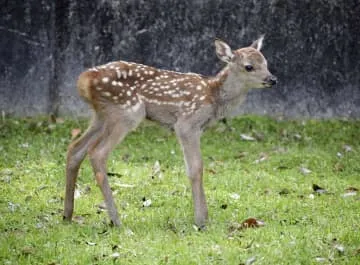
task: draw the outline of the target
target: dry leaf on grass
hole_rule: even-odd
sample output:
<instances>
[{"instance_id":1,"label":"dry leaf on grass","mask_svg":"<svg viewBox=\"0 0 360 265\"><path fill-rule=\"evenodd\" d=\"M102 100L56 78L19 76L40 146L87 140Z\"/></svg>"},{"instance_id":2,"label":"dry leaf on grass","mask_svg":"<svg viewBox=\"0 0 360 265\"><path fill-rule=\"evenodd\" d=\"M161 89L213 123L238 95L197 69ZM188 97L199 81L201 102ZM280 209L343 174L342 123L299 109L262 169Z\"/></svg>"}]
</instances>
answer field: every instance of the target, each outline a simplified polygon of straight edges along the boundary
<instances>
[{"instance_id":1,"label":"dry leaf on grass","mask_svg":"<svg viewBox=\"0 0 360 265\"><path fill-rule=\"evenodd\" d=\"M343 145L343 148L345 152L351 152L352 151L352 147L348 145L344 144L346 145Z\"/></svg>"},{"instance_id":2,"label":"dry leaf on grass","mask_svg":"<svg viewBox=\"0 0 360 265\"><path fill-rule=\"evenodd\" d=\"M151 199L145 199L147 200L143 200L143 207L150 207L152 203Z\"/></svg>"},{"instance_id":3,"label":"dry leaf on grass","mask_svg":"<svg viewBox=\"0 0 360 265\"><path fill-rule=\"evenodd\" d=\"M264 153L260 153L260 155L258 159L253 162L257 164L262 162L268 160L269 157L268 154Z\"/></svg>"},{"instance_id":4,"label":"dry leaf on grass","mask_svg":"<svg viewBox=\"0 0 360 265\"><path fill-rule=\"evenodd\" d=\"M160 163L157 159L157 161L155 161L152 171L152 178L153 180L156 176L159 179L163 179L163 173L161 172L161 168Z\"/></svg>"},{"instance_id":5,"label":"dry leaf on grass","mask_svg":"<svg viewBox=\"0 0 360 265\"><path fill-rule=\"evenodd\" d=\"M86 219L82 216L74 216L72 219L72 221L76 223L81 225L84 224L85 220Z\"/></svg>"},{"instance_id":6,"label":"dry leaf on grass","mask_svg":"<svg viewBox=\"0 0 360 265\"><path fill-rule=\"evenodd\" d=\"M245 141L254 141L257 140L253 137L249 135L244 134L240 134L240 138Z\"/></svg>"},{"instance_id":7,"label":"dry leaf on grass","mask_svg":"<svg viewBox=\"0 0 360 265\"><path fill-rule=\"evenodd\" d=\"M250 258L246 260L245 265L249 265L253 264L256 260L256 259L255 255L254 257L250 257Z\"/></svg>"},{"instance_id":8,"label":"dry leaf on grass","mask_svg":"<svg viewBox=\"0 0 360 265\"><path fill-rule=\"evenodd\" d=\"M233 232L249 228L257 228L261 227L265 225L265 222L261 220L259 220L255 218L249 218L240 223L234 223L230 225L229 230L231 232Z\"/></svg>"},{"instance_id":9,"label":"dry leaf on grass","mask_svg":"<svg viewBox=\"0 0 360 265\"><path fill-rule=\"evenodd\" d=\"M299 169L302 174L307 175L311 173L312 171L307 168L303 167L299 167L301 168Z\"/></svg>"},{"instance_id":10,"label":"dry leaf on grass","mask_svg":"<svg viewBox=\"0 0 360 265\"><path fill-rule=\"evenodd\" d=\"M323 194L328 193L328 191L316 184L312 184L314 185L312 187L315 192L319 194Z\"/></svg>"},{"instance_id":11,"label":"dry leaf on grass","mask_svg":"<svg viewBox=\"0 0 360 265\"><path fill-rule=\"evenodd\" d=\"M341 195L343 196L341 197L345 197L356 196L359 190L357 188L353 187L348 187L350 188L345 189L345 193Z\"/></svg>"},{"instance_id":12,"label":"dry leaf on grass","mask_svg":"<svg viewBox=\"0 0 360 265\"><path fill-rule=\"evenodd\" d=\"M240 197L240 195L236 193L232 193L231 195L230 193L230 198L235 199L233 200L238 200Z\"/></svg>"}]
</instances>

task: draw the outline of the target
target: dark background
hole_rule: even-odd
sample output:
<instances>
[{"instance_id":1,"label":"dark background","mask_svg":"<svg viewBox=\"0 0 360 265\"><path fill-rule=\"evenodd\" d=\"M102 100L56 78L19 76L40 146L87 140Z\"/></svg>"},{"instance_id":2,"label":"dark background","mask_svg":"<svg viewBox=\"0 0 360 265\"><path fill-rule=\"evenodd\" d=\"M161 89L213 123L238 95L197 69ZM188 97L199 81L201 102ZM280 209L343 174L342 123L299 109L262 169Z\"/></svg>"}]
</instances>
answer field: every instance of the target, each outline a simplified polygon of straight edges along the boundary
<instances>
[{"instance_id":1,"label":"dark background","mask_svg":"<svg viewBox=\"0 0 360 265\"><path fill-rule=\"evenodd\" d=\"M88 115L88 107L79 100L75 87L76 77L86 68L115 60L128 60L168 69L186 72L190 71L208 75L217 73L222 66L215 54L213 41L217 37L227 41L234 49L248 45L261 34L266 33L263 51L268 60L270 70L277 76L280 82L274 89L252 91L245 104L239 108L239 112L254 113L298 118L309 117L360 117L360 0L205 0L118 0L100 0L96 1L78 0L22 0L8 1L0 0L0 111L10 114L25 116L48 113L64 115Z\"/></svg>"}]
</instances>

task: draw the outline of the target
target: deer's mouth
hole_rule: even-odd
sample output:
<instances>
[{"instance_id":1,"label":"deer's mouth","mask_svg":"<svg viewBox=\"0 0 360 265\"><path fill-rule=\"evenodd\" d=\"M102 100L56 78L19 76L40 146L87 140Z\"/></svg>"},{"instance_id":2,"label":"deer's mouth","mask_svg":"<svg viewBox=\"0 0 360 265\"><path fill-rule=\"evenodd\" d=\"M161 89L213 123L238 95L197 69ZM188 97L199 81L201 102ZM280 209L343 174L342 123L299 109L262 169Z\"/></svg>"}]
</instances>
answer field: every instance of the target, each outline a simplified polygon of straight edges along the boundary
<instances>
[{"instance_id":1,"label":"deer's mouth","mask_svg":"<svg viewBox=\"0 0 360 265\"><path fill-rule=\"evenodd\" d=\"M265 88L266 87L268 88L273 86L276 85L277 81L277 78L274 76L272 75L268 77L264 80L263 84Z\"/></svg>"},{"instance_id":2,"label":"deer's mouth","mask_svg":"<svg viewBox=\"0 0 360 265\"><path fill-rule=\"evenodd\" d=\"M274 84L268 82L264 82L262 83L265 88L271 88Z\"/></svg>"}]
</instances>

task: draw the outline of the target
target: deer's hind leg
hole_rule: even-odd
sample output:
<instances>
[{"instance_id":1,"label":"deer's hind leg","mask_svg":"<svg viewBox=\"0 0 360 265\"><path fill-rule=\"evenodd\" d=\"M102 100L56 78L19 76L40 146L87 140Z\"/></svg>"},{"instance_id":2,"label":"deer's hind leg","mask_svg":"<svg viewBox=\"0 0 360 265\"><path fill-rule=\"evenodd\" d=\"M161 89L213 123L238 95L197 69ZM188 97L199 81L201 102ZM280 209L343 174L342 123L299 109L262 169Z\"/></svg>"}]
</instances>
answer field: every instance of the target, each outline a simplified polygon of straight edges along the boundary
<instances>
[{"instance_id":1,"label":"deer's hind leg","mask_svg":"<svg viewBox=\"0 0 360 265\"><path fill-rule=\"evenodd\" d=\"M122 141L129 132L137 127L141 121L145 118L145 111L143 106L135 111L119 110L111 110L106 117L105 126L104 130L90 149L89 151L89 155L97 183L101 190L106 204L109 216L113 225L120 226L120 221L115 203L112 194L108 180L106 166L107 159L110 153L117 144Z\"/></svg>"},{"instance_id":2,"label":"deer's hind leg","mask_svg":"<svg viewBox=\"0 0 360 265\"><path fill-rule=\"evenodd\" d=\"M96 140L99 135L100 135L103 128L104 121L95 113L87 131L78 139L72 142L69 146L67 155L66 172L66 186L64 206L64 212L63 214L64 220L71 221L72 216L74 207L74 194L76 181L78 174L80 166L86 155L89 148Z\"/></svg>"}]
</instances>

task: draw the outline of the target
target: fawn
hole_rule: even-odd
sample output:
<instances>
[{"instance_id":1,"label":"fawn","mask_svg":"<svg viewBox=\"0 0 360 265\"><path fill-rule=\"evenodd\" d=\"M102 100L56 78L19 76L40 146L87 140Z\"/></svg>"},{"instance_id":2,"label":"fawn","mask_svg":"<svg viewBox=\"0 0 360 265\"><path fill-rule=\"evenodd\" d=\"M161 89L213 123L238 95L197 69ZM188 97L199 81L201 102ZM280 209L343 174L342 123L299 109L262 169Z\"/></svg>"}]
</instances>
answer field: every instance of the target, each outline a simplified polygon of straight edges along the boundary
<instances>
[{"instance_id":1,"label":"fawn","mask_svg":"<svg viewBox=\"0 0 360 265\"><path fill-rule=\"evenodd\" d=\"M187 174L191 182L195 216L195 224L200 228L204 227L208 216L208 212L203 185L203 165L200 148L200 137L203 131L211 122L222 119L231 113L233 109L244 101L249 90L253 88L264 88L274 86L277 81L276 77L269 72L266 60L260 51L263 43L263 35L248 47L238 49L233 51L226 43L220 40L215 40L216 54L226 65L216 76L208 77L193 73L182 73L159 69L140 64L122 61L113 62L92 68L80 74L77 84L78 91L81 97L90 104L94 112L92 120L88 129L81 137L70 144L67 155L66 176L66 189L64 213L64 220L71 220L74 206L74 195L75 185L80 165L88 153L98 186L102 192L112 224L118 226L120 221L109 184L107 175L106 162L110 151L132 130L136 128L144 118L153 120L174 130L183 151Z\"/></svg>"}]
</instances>

